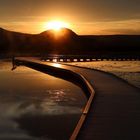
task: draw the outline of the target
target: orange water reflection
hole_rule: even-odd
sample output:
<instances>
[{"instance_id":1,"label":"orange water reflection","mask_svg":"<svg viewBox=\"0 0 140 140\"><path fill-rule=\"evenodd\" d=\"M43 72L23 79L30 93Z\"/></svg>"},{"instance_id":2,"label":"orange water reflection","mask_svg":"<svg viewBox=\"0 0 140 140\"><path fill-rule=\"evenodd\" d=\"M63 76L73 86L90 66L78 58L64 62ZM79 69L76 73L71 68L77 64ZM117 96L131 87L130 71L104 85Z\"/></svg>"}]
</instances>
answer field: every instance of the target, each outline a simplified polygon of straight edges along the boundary
<instances>
[{"instance_id":1,"label":"orange water reflection","mask_svg":"<svg viewBox=\"0 0 140 140\"><path fill-rule=\"evenodd\" d=\"M68 139L68 137L72 131L78 120L80 116L81 110L84 105L86 101L83 94L81 92L80 88L68 82L30 69L25 67L19 67L14 71L10 71L12 65L9 63L2 65L1 62L2 69L0 69L0 129L0 139L15 139L19 136L19 139L24 139L35 140L36 138L51 139ZM54 63L57 67L61 64ZM69 128L69 130L65 132L66 129ZM63 138L64 133L65 137Z\"/></svg>"},{"instance_id":2,"label":"orange water reflection","mask_svg":"<svg viewBox=\"0 0 140 140\"><path fill-rule=\"evenodd\" d=\"M55 67L61 68L61 64L57 63L53 63L55 64L51 64Z\"/></svg>"}]
</instances>

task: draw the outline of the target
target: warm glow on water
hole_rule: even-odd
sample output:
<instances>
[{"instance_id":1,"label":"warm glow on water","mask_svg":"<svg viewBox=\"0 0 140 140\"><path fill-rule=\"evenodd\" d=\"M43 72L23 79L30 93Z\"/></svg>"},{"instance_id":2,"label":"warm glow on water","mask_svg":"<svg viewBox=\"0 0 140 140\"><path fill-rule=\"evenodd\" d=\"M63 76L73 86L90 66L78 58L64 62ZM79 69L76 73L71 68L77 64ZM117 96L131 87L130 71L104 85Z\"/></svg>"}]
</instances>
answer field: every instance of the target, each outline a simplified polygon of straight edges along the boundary
<instances>
[{"instance_id":1,"label":"warm glow on water","mask_svg":"<svg viewBox=\"0 0 140 140\"><path fill-rule=\"evenodd\" d=\"M67 81L59 79L25 67L19 67L13 71L11 71L11 63L1 61L0 64L0 124L0 129L2 133L0 133L0 140L6 139L17 139L18 136L20 140L21 139L38 140L39 138L46 140L68 139L72 132L81 114L82 109L86 101L86 99L83 93L80 88ZM68 127L69 131L65 131Z\"/></svg>"},{"instance_id":2,"label":"warm glow on water","mask_svg":"<svg viewBox=\"0 0 140 140\"><path fill-rule=\"evenodd\" d=\"M52 64L52 66L60 68L61 66L61 65L57 63L53 63L55 64Z\"/></svg>"}]
</instances>

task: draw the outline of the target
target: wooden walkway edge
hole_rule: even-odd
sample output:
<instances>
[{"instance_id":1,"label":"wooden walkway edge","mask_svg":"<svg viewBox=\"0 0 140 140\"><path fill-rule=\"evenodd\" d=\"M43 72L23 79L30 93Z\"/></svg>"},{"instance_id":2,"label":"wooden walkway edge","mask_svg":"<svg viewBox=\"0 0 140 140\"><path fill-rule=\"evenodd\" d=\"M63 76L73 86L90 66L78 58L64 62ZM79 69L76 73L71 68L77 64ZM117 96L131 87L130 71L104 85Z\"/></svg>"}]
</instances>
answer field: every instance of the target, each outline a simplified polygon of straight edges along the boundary
<instances>
[{"instance_id":1,"label":"wooden walkway edge","mask_svg":"<svg viewBox=\"0 0 140 140\"><path fill-rule=\"evenodd\" d=\"M140 132L139 134L140 126L140 90L121 80L109 74L100 71L96 71L92 70L69 66L60 64L61 66L62 67L57 69L61 69L65 70L63 72L68 70L69 71L76 73L86 81L87 88L92 94L88 95L89 100L88 101L81 117L70 139L71 140L104 140L139 140L140 138ZM52 63L41 62L43 63L40 63L49 66L54 67ZM95 94L96 91L96 98L94 98ZM93 97L94 99L94 104L93 101ZM83 85L81 87L85 85L83 83ZM94 89L92 88L94 85Z\"/></svg>"},{"instance_id":2,"label":"wooden walkway edge","mask_svg":"<svg viewBox=\"0 0 140 140\"><path fill-rule=\"evenodd\" d=\"M46 73L46 72L50 74L51 75L55 75L55 76L69 81L74 83L78 81L78 86L79 84L79 82L82 86L83 87L79 86L86 92L85 94L87 95L88 99L88 100L82 112L82 114L72 134L70 138L70 140L76 140L77 137L84 122L91 106L93 99L95 95L95 92L92 86L89 82L83 75L79 74L76 73L71 70L64 69L58 68L56 68L52 66L42 64L35 62L30 61L28 60L20 59L17 59L13 60L13 66L12 70L13 70L17 67L15 66L19 66L21 65L26 66L33 69L40 71L44 73ZM70 80L69 78L70 76Z\"/></svg>"}]
</instances>

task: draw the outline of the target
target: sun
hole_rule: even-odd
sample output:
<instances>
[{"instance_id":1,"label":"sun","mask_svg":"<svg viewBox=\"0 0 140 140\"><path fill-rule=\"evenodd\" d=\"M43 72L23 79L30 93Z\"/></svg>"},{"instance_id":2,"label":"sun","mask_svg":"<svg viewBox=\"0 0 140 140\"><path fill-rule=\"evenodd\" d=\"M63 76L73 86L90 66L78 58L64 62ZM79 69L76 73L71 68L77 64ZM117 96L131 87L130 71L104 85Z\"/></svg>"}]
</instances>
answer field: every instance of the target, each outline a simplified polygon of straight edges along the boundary
<instances>
[{"instance_id":1,"label":"sun","mask_svg":"<svg viewBox=\"0 0 140 140\"><path fill-rule=\"evenodd\" d=\"M68 23L61 21L50 21L46 23L45 28L48 30L52 29L53 30L58 31L63 28L69 28L70 25Z\"/></svg>"}]
</instances>

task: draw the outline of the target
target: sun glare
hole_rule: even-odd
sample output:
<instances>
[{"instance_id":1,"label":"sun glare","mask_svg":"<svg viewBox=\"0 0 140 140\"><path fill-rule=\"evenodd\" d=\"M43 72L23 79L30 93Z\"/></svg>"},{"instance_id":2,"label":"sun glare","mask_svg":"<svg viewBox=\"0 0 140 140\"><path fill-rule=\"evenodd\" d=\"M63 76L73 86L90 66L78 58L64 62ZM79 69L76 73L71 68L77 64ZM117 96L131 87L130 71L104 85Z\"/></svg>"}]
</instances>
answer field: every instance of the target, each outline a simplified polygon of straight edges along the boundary
<instances>
[{"instance_id":1,"label":"sun glare","mask_svg":"<svg viewBox=\"0 0 140 140\"><path fill-rule=\"evenodd\" d=\"M65 22L61 21L49 21L51 22L47 22L45 26L47 27L44 27L48 30L50 30L50 29L58 31L62 28L69 28L69 24Z\"/></svg>"}]
</instances>

